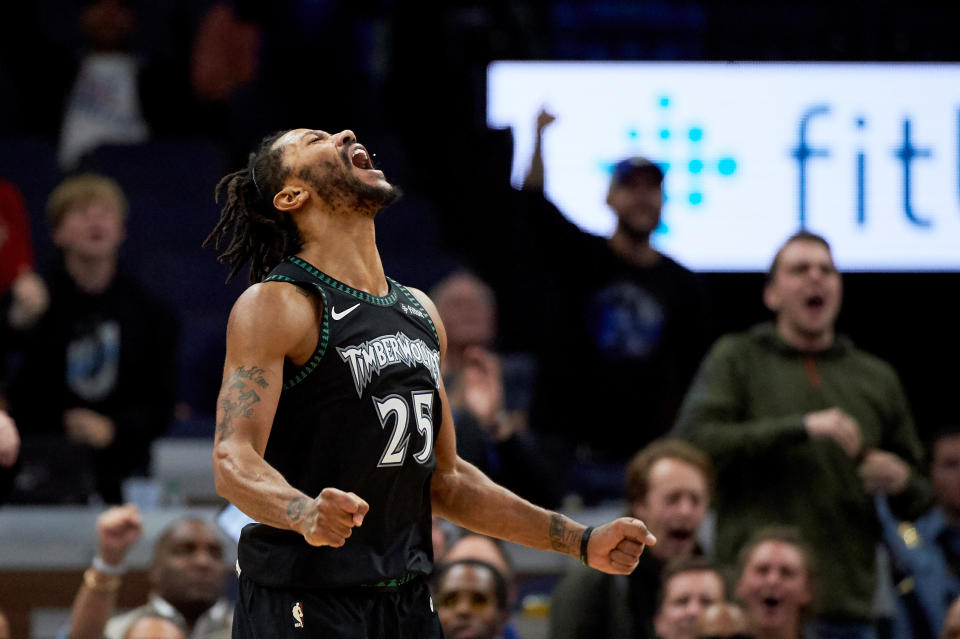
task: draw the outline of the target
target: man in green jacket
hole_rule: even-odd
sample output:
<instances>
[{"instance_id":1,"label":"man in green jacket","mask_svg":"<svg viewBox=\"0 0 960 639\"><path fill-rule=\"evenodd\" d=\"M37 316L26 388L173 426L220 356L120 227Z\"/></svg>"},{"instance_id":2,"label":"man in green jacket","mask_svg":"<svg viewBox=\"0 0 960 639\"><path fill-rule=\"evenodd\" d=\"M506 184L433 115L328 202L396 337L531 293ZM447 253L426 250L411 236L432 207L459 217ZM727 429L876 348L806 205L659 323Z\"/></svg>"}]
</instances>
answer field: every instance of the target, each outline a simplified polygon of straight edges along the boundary
<instances>
[{"instance_id":1,"label":"man in green jacket","mask_svg":"<svg viewBox=\"0 0 960 639\"><path fill-rule=\"evenodd\" d=\"M821 587L816 630L821 637L875 637L871 608L876 584L875 551L880 532L871 494L885 493L893 510L905 518L920 514L928 501L929 485L915 472L923 453L902 388L894 370L886 363L858 349L834 330L841 303L842 285L826 239L802 230L788 239L775 256L763 294L765 304L775 315L775 322L759 325L747 332L723 337L712 347L686 397L676 427L676 434L689 439L712 457L718 476L715 504L717 513L716 558L720 563L732 561L750 533L767 524L795 524L818 554Z\"/></svg>"}]
</instances>

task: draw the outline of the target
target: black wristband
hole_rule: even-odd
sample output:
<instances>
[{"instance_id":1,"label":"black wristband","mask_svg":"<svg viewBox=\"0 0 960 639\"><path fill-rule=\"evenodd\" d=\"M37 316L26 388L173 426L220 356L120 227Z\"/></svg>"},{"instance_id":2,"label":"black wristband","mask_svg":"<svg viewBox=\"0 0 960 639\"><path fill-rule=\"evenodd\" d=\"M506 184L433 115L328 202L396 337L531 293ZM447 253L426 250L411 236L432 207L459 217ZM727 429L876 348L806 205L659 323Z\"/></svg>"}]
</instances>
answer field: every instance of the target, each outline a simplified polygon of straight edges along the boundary
<instances>
[{"instance_id":1,"label":"black wristband","mask_svg":"<svg viewBox=\"0 0 960 639\"><path fill-rule=\"evenodd\" d=\"M587 558L587 549L589 540L594 528L593 526L588 526L583 532L580 543L580 560L584 565L588 565Z\"/></svg>"}]
</instances>

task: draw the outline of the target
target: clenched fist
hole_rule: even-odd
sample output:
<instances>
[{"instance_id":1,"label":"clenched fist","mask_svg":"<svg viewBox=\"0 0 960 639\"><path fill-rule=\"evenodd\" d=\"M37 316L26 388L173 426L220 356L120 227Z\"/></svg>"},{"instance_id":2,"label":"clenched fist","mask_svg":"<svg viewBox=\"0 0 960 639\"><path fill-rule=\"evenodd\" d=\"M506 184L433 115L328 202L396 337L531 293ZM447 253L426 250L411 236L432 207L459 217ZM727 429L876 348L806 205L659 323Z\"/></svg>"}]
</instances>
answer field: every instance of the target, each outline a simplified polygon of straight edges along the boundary
<instances>
[{"instance_id":1,"label":"clenched fist","mask_svg":"<svg viewBox=\"0 0 960 639\"><path fill-rule=\"evenodd\" d=\"M636 568L640 556L647 545L654 545L657 541L655 536L649 532L645 524L640 520L629 517L622 517L595 529L589 539L586 554L589 566L607 573L616 574L629 574Z\"/></svg>"},{"instance_id":2,"label":"clenched fist","mask_svg":"<svg viewBox=\"0 0 960 639\"><path fill-rule=\"evenodd\" d=\"M107 564L118 565L122 563L129 548L141 538L143 530L140 512L134 504L113 507L103 512L97 519L97 533L101 557Z\"/></svg>"},{"instance_id":3,"label":"clenched fist","mask_svg":"<svg viewBox=\"0 0 960 639\"><path fill-rule=\"evenodd\" d=\"M341 547L351 535L353 528L362 525L364 517L370 506L356 494L333 488L324 488L316 499L309 502L302 500L302 513L300 532L308 543L314 546L324 546Z\"/></svg>"}]
</instances>

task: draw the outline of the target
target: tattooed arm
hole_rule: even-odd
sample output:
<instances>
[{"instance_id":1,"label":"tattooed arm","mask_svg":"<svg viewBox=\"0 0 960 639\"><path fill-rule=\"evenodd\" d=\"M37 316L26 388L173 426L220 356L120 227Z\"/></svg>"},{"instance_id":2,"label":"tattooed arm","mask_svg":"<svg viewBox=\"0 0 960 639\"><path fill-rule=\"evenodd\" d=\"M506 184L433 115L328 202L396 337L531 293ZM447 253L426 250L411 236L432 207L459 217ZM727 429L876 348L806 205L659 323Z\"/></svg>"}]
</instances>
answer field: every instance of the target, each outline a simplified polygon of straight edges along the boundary
<instances>
[{"instance_id":1,"label":"tattooed arm","mask_svg":"<svg viewBox=\"0 0 960 639\"><path fill-rule=\"evenodd\" d=\"M316 301L289 284L271 282L252 286L242 294L232 309L227 329L227 348L223 382L218 399L216 432L212 459L217 492L258 522L298 532L312 545L342 546L354 526L361 525L368 504L354 494L329 486L316 496L306 495L289 484L282 475L263 458L280 395L284 359L300 366L307 361L315 349L318 337Z\"/></svg>"},{"instance_id":2,"label":"tattooed arm","mask_svg":"<svg viewBox=\"0 0 960 639\"><path fill-rule=\"evenodd\" d=\"M560 514L538 507L492 481L478 469L457 455L453 420L445 390L441 379L440 396L443 413L435 447L437 462L431 485L431 497L434 513L460 526L491 536L542 550L550 550L580 558L581 543L586 527ZM645 545L657 542L638 519L624 517L597 527L588 538L586 562L592 567L605 572L626 574L632 572ZM411 289L431 315L440 340L441 358L445 355L446 341L445 330L434 305L422 292Z\"/></svg>"}]
</instances>

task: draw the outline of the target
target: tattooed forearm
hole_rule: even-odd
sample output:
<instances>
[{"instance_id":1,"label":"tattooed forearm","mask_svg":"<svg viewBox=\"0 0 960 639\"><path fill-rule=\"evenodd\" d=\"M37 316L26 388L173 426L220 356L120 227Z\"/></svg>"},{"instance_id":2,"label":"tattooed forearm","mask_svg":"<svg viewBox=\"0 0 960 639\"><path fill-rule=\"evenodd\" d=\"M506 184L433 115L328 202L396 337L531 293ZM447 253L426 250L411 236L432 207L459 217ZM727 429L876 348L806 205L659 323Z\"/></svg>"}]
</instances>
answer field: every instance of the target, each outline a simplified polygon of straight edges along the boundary
<instances>
[{"instance_id":1,"label":"tattooed forearm","mask_svg":"<svg viewBox=\"0 0 960 639\"><path fill-rule=\"evenodd\" d=\"M253 406L261 399L254 389L250 387L250 382L262 388L268 387L268 382L262 377L263 369L252 366L248 368L240 366L224 381L219 397L220 412L216 430L218 441L223 441L229 438L235 431L234 420L238 417L251 417L254 411Z\"/></svg>"},{"instance_id":2,"label":"tattooed forearm","mask_svg":"<svg viewBox=\"0 0 960 639\"><path fill-rule=\"evenodd\" d=\"M249 379L262 388L266 388L268 384L262 375L264 369L253 366L246 368L240 366L234 371L228 379L227 382L234 380L235 383L240 382L240 380Z\"/></svg>"},{"instance_id":3,"label":"tattooed forearm","mask_svg":"<svg viewBox=\"0 0 960 639\"><path fill-rule=\"evenodd\" d=\"M552 549L556 551L569 554L575 550L579 551L579 541L580 533L567 526L568 521L564 516L557 514L553 514L550 519L549 536Z\"/></svg>"},{"instance_id":4,"label":"tattooed forearm","mask_svg":"<svg viewBox=\"0 0 960 639\"><path fill-rule=\"evenodd\" d=\"M299 521L305 509L307 500L303 497L296 497L287 504L286 512L291 521Z\"/></svg>"}]
</instances>

